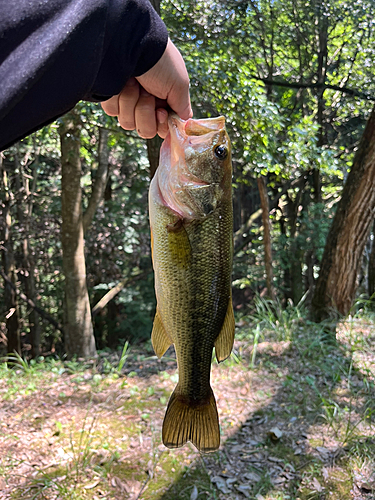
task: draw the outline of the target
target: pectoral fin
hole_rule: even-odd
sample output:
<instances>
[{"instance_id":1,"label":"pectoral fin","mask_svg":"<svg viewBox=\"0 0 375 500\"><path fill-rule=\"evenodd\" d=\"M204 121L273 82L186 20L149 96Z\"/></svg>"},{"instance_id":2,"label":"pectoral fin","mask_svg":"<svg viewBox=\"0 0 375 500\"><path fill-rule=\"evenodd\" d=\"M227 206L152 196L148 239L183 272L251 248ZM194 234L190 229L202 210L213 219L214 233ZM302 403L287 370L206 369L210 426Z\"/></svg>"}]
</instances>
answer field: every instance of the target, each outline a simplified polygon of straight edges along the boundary
<instances>
[{"instance_id":1,"label":"pectoral fin","mask_svg":"<svg viewBox=\"0 0 375 500\"><path fill-rule=\"evenodd\" d=\"M172 340L165 330L163 325L159 314L157 310L155 315L151 337L153 348L156 355L160 358L162 357L173 342Z\"/></svg>"},{"instance_id":2,"label":"pectoral fin","mask_svg":"<svg viewBox=\"0 0 375 500\"><path fill-rule=\"evenodd\" d=\"M233 308L232 302L232 298L230 298L224 322L222 328L218 337L215 342L215 350L217 361L220 362L226 359L231 353L233 345L234 339L235 324Z\"/></svg>"}]
</instances>

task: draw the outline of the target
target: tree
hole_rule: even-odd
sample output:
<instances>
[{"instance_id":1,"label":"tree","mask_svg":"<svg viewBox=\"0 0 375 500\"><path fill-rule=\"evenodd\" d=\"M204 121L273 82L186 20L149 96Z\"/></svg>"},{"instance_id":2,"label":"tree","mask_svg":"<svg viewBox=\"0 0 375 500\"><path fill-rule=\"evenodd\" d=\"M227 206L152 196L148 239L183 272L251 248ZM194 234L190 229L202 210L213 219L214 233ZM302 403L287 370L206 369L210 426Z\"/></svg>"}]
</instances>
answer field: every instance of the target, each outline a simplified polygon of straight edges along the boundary
<instances>
[{"instance_id":1,"label":"tree","mask_svg":"<svg viewBox=\"0 0 375 500\"><path fill-rule=\"evenodd\" d=\"M267 285L267 292L270 299L274 300L275 298L273 282L272 259L271 234L270 226L269 213L269 201L268 197L266 180L262 177L258 177L258 187L260 196L262 213L263 231L264 250L265 260L266 281Z\"/></svg>"},{"instance_id":2,"label":"tree","mask_svg":"<svg viewBox=\"0 0 375 500\"><path fill-rule=\"evenodd\" d=\"M14 256L12 232L11 201L11 192L8 173L3 162L3 157L0 153L0 191L1 195L0 200L2 200L0 207L2 212L1 223L0 230L1 228L0 240L2 240L2 259L4 274L7 279L4 284L4 298L6 314L7 346L8 353L16 352L21 353L19 322L19 314L17 297L15 289L12 285L16 282L16 272Z\"/></svg>"},{"instance_id":3,"label":"tree","mask_svg":"<svg viewBox=\"0 0 375 500\"><path fill-rule=\"evenodd\" d=\"M320 269L319 277L313 298L312 304L315 317L319 321L329 316L332 311L344 315L348 314L354 300L357 287L357 278L363 255L363 251L374 219L375 209L375 106L367 123L367 124L354 159L353 165L347 178L340 201L328 235Z\"/></svg>"},{"instance_id":4,"label":"tree","mask_svg":"<svg viewBox=\"0 0 375 500\"><path fill-rule=\"evenodd\" d=\"M80 142L81 124L77 110L73 110L62 119L59 131L61 143L61 153L62 175L61 186L62 206L61 210L62 216L62 231L61 235L63 255L63 268L65 280L64 315L65 348L68 356L92 357L96 355L96 350L86 278L86 267L84 251L84 233L82 215L82 208Z\"/></svg>"}]
</instances>

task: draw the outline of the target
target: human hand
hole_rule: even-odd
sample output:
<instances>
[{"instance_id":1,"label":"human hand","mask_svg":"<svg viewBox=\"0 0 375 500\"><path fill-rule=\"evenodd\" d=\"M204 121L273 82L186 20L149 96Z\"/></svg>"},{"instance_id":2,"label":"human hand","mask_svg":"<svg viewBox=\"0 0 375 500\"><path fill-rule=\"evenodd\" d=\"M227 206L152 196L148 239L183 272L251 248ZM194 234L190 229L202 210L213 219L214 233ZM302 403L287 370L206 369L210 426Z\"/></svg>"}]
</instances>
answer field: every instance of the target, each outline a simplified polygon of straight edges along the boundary
<instances>
[{"instance_id":1,"label":"human hand","mask_svg":"<svg viewBox=\"0 0 375 500\"><path fill-rule=\"evenodd\" d=\"M168 130L167 120L168 116L168 106L184 120L192 117L192 112L189 91L189 78L182 55L169 39L166 50L158 62L148 71L139 77L130 79L119 94L102 103L103 110L110 116L118 116L118 120L122 128L126 130L136 129L141 138L152 138L157 134L162 138L166 137Z\"/></svg>"}]
</instances>

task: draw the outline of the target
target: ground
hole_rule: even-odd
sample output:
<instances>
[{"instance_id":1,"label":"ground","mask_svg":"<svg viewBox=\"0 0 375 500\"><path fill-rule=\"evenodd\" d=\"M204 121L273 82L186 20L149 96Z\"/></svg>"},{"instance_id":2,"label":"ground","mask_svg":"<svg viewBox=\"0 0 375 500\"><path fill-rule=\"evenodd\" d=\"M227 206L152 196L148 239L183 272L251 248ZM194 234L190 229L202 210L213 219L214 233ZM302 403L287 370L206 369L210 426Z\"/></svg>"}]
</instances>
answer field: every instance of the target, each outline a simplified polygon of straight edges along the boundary
<instances>
[{"instance_id":1,"label":"ground","mask_svg":"<svg viewBox=\"0 0 375 500\"><path fill-rule=\"evenodd\" d=\"M91 362L45 359L38 363L15 360L0 364L0 499L49 499L96 500L100 499L189 500L205 499L304 500L368 500L375 499L375 441L373 423L375 408L375 322L369 315L350 318L337 325L337 342L324 338L322 327L309 322L298 314L255 325L244 319L238 323L234 354L226 362L212 365L212 386L216 396L222 433L222 445L216 453L201 454L190 444L178 450L168 450L161 442L161 426L168 398L177 382L176 364L172 350L160 361L153 356L150 345L131 347L120 362L117 353L102 353L99 359Z\"/></svg>"}]
</instances>

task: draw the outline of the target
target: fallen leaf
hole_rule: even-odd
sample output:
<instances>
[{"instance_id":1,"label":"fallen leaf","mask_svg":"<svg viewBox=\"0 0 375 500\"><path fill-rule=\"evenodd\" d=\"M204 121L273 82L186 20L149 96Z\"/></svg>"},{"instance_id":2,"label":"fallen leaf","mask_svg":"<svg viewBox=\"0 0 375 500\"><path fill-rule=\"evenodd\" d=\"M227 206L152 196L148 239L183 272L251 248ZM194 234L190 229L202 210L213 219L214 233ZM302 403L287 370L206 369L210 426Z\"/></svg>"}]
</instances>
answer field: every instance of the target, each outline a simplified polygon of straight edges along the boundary
<instances>
[{"instance_id":1,"label":"fallen leaf","mask_svg":"<svg viewBox=\"0 0 375 500\"><path fill-rule=\"evenodd\" d=\"M92 489L96 487L100 482L99 478L98 480L96 480L83 486L84 489Z\"/></svg>"},{"instance_id":2,"label":"fallen leaf","mask_svg":"<svg viewBox=\"0 0 375 500\"><path fill-rule=\"evenodd\" d=\"M272 480L272 482L274 485L279 485L285 482L286 480L286 478L281 476L279 476Z\"/></svg>"},{"instance_id":3,"label":"fallen leaf","mask_svg":"<svg viewBox=\"0 0 375 500\"><path fill-rule=\"evenodd\" d=\"M249 485L243 484L239 484L241 485L236 485L236 489L242 493L242 494L248 498L250 498L250 492L251 486Z\"/></svg>"},{"instance_id":4,"label":"fallen leaf","mask_svg":"<svg viewBox=\"0 0 375 500\"><path fill-rule=\"evenodd\" d=\"M227 485L226 481L223 477L219 476L213 476L215 477L211 478L211 482L216 484L216 487L221 491L226 494L230 493L230 490Z\"/></svg>"},{"instance_id":5,"label":"fallen leaf","mask_svg":"<svg viewBox=\"0 0 375 500\"><path fill-rule=\"evenodd\" d=\"M123 493L125 492L129 493L131 490L132 489L128 487L126 483L116 476L113 476L111 480L111 484L114 488L121 489L119 490Z\"/></svg>"},{"instance_id":6,"label":"fallen leaf","mask_svg":"<svg viewBox=\"0 0 375 500\"><path fill-rule=\"evenodd\" d=\"M255 483L260 481L261 480L261 476L254 472L244 473L244 478L251 482Z\"/></svg>"},{"instance_id":7,"label":"fallen leaf","mask_svg":"<svg viewBox=\"0 0 375 500\"><path fill-rule=\"evenodd\" d=\"M323 487L322 487L319 482L315 477L312 482L312 484L314 488L315 491L319 493L323 491Z\"/></svg>"},{"instance_id":8,"label":"fallen leaf","mask_svg":"<svg viewBox=\"0 0 375 500\"><path fill-rule=\"evenodd\" d=\"M245 445L243 444L239 445L237 445L233 446L230 450L230 453L237 453L243 449Z\"/></svg>"},{"instance_id":9,"label":"fallen leaf","mask_svg":"<svg viewBox=\"0 0 375 500\"><path fill-rule=\"evenodd\" d=\"M268 459L269 460L272 462L279 463L283 462L283 459L281 459L277 457L269 456Z\"/></svg>"},{"instance_id":10,"label":"fallen leaf","mask_svg":"<svg viewBox=\"0 0 375 500\"><path fill-rule=\"evenodd\" d=\"M327 448L318 446L317 448L316 446L316 449L321 455L328 456L330 452L331 451Z\"/></svg>"},{"instance_id":11,"label":"fallen leaf","mask_svg":"<svg viewBox=\"0 0 375 500\"><path fill-rule=\"evenodd\" d=\"M198 490L196 486L194 485L192 492L190 496L190 500L197 500L198 496Z\"/></svg>"},{"instance_id":12,"label":"fallen leaf","mask_svg":"<svg viewBox=\"0 0 375 500\"><path fill-rule=\"evenodd\" d=\"M154 465L152 460L149 460L148 464L147 465L147 471L150 477L150 479L153 479L154 473Z\"/></svg>"},{"instance_id":13,"label":"fallen leaf","mask_svg":"<svg viewBox=\"0 0 375 500\"><path fill-rule=\"evenodd\" d=\"M238 480L237 479L236 477L230 477L226 479L226 482L229 488L231 488L233 483L234 483Z\"/></svg>"},{"instance_id":14,"label":"fallen leaf","mask_svg":"<svg viewBox=\"0 0 375 500\"><path fill-rule=\"evenodd\" d=\"M268 433L268 434L272 441L279 441L283 434L281 430L276 427L273 427Z\"/></svg>"},{"instance_id":15,"label":"fallen leaf","mask_svg":"<svg viewBox=\"0 0 375 500\"><path fill-rule=\"evenodd\" d=\"M327 481L329 477L329 472L327 468L325 467L323 467L322 470L323 477L325 481Z\"/></svg>"}]
</instances>

